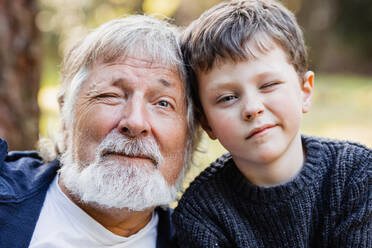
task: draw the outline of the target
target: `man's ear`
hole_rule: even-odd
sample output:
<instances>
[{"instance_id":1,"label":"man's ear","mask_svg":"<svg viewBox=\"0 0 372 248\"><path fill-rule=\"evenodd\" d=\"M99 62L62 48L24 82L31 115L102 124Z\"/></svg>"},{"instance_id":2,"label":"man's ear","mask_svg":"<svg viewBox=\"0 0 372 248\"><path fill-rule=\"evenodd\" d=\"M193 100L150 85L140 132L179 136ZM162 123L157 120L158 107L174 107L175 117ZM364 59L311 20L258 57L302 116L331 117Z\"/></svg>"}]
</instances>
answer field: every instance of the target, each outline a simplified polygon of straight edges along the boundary
<instances>
[{"instance_id":1,"label":"man's ear","mask_svg":"<svg viewBox=\"0 0 372 248\"><path fill-rule=\"evenodd\" d=\"M302 113L306 113L309 112L311 106L313 93L314 89L314 72L310 71L309 71L305 73L303 80L302 89L301 88L302 94Z\"/></svg>"},{"instance_id":2,"label":"man's ear","mask_svg":"<svg viewBox=\"0 0 372 248\"><path fill-rule=\"evenodd\" d=\"M213 131L209 125L209 124L206 117L204 113L200 113L200 122L202 127L206 132L211 139L215 140L216 138L216 137L213 132Z\"/></svg>"}]
</instances>

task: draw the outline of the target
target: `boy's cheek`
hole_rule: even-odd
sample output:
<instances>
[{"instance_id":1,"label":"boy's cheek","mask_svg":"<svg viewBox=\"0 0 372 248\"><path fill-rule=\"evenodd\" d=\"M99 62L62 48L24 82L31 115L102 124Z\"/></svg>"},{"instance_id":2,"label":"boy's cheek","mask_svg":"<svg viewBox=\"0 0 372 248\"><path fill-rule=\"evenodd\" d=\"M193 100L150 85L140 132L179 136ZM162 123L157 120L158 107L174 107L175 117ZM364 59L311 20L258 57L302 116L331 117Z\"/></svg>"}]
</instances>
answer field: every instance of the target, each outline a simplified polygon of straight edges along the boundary
<instances>
[{"instance_id":1,"label":"boy's cheek","mask_svg":"<svg viewBox=\"0 0 372 248\"><path fill-rule=\"evenodd\" d=\"M211 126L210 126L206 116L204 113L199 113L199 118L201 126L205 132L206 132L211 139L216 139L216 136L215 136L213 131L212 130Z\"/></svg>"},{"instance_id":2,"label":"boy's cheek","mask_svg":"<svg viewBox=\"0 0 372 248\"><path fill-rule=\"evenodd\" d=\"M207 124L205 124L203 125L202 123L202 127L207 134L208 134L209 138L213 140L217 139L217 138L211 127Z\"/></svg>"}]
</instances>

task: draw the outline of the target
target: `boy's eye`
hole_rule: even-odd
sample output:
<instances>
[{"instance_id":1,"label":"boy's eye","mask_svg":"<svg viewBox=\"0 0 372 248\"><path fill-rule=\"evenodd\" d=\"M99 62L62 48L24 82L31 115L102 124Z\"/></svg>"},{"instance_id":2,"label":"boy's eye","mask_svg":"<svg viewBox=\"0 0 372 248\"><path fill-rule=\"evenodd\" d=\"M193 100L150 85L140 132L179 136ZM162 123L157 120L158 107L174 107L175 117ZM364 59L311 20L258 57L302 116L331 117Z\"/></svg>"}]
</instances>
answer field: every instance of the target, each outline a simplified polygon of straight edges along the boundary
<instances>
[{"instance_id":1,"label":"boy's eye","mask_svg":"<svg viewBox=\"0 0 372 248\"><path fill-rule=\"evenodd\" d=\"M218 103L228 102L233 100L237 98L236 96L232 95L228 95L223 97L222 97L217 100Z\"/></svg>"},{"instance_id":2,"label":"boy's eye","mask_svg":"<svg viewBox=\"0 0 372 248\"><path fill-rule=\"evenodd\" d=\"M272 87L279 84L279 82L272 82L270 83L265 84L260 88L264 89Z\"/></svg>"}]
</instances>

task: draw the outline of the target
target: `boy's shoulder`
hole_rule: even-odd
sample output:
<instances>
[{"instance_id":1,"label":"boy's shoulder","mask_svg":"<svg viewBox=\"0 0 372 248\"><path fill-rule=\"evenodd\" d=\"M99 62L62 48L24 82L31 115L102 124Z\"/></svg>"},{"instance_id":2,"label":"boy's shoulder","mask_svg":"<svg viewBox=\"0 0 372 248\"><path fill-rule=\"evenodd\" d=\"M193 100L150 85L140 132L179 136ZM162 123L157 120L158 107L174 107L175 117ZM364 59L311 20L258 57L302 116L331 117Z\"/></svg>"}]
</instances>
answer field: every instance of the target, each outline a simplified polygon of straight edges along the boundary
<instances>
[{"instance_id":1,"label":"boy's shoulder","mask_svg":"<svg viewBox=\"0 0 372 248\"><path fill-rule=\"evenodd\" d=\"M229 181L232 173L231 169L235 166L230 153L225 153L213 162L206 168L192 181L183 194L180 201L188 201L188 199L200 198L201 197L207 201L202 195L207 191L212 195L219 194L224 190L224 191L229 189L226 186Z\"/></svg>"},{"instance_id":2,"label":"boy's shoulder","mask_svg":"<svg viewBox=\"0 0 372 248\"><path fill-rule=\"evenodd\" d=\"M343 162L340 160L347 161L356 163L359 162L364 161L372 163L372 149L369 148L359 143L350 141L340 140L321 137L317 137L302 135L302 142L307 152L311 152L316 150L320 153L319 155L323 157L330 162L333 161L338 161ZM312 149L315 145L318 149Z\"/></svg>"},{"instance_id":3,"label":"boy's shoulder","mask_svg":"<svg viewBox=\"0 0 372 248\"><path fill-rule=\"evenodd\" d=\"M224 178L228 176L228 174L226 173L229 169L234 163L233 161L230 153L225 153L213 162L196 177L190 185L189 187L200 187L206 183L210 184L214 181L219 181Z\"/></svg>"},{"instance_id":4,"label":"boy's shoulder","mask_svg":"<svg viewBox=\"0 0 372 248\"><path fill-rule=\"evenodd\" d=\"M322 144L323 145L330 146L347 147L349 146L359 148L368 151L372 151L371 149L364 145L360 143L348 140L334 139L335 138L320 137L301 134L302 140L306 142L308 140L316 141Z\"/></svg>"},{"instance_id":5,"label":"boy's shoulder","mask_svg":"<svg viewBox=\"0 0 372 248\"><path fill-rule=\"evenodd\" d=\"M229 206L230 197L234 189L231 183L234 177L233 174L238 173L235 165L230 154L231 153L226 153L214 161L195 178L190 184L183 194L176 207L173 216L178 217L193 208L193 212L201 214L211 210L215 205L225 206Z\"/></svg>"},{"instance_id":6,"label":"boy's shoulder","mask_svg":"<svg viewBox=\"0 0 372 248\"><path fill-rule=\"evenodd\" d=\"M318 156L319 158L318 162L322 163L315 166L321 166L328 172L327 174L334 180L341 182L345 185L359 181L367 180L371 176L372 168L372 149L356 142L339 140L326 138L322 138L302 135L302 141L307 153L317 151L317 154L307 154L307 157L314 157Z\"/></svg>"}]
</instances>

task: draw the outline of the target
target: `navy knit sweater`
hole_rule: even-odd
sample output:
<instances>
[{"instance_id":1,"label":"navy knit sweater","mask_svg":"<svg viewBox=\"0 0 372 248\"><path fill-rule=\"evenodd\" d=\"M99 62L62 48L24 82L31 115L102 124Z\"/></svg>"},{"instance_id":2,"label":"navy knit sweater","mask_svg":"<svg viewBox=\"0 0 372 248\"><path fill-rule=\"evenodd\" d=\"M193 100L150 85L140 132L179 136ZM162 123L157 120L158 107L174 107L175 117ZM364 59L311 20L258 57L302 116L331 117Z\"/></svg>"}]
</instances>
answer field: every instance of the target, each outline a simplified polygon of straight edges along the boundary
<instances>
[{"instance_id":1,"label":"navy knit sweater","mask_svg":"<svg viewBox=\"0 0 372 248\"><path fill-rule=\"evenodd\" d=\"M173 217L180 247L245 247L352 247L372 247L372 150L358 144L303 136L302 141L306 151L306 157L302 171L291 181L282 185L266 188L253 185L242 175L228 154L221 157L197 177L186 191L174 213Z\"/></svg>"}]
</instances>

